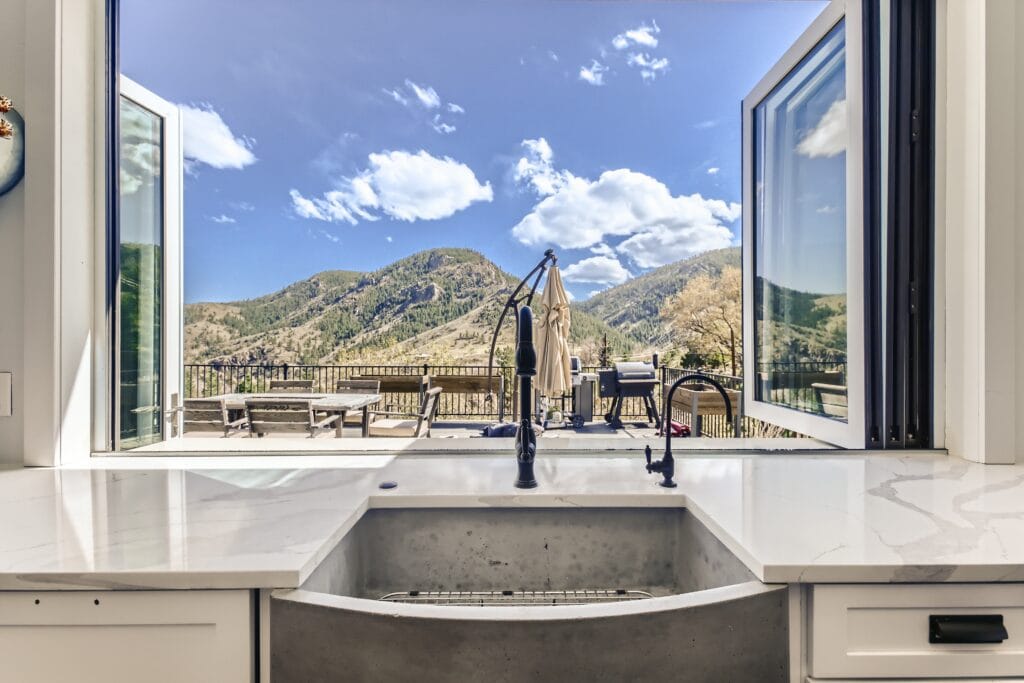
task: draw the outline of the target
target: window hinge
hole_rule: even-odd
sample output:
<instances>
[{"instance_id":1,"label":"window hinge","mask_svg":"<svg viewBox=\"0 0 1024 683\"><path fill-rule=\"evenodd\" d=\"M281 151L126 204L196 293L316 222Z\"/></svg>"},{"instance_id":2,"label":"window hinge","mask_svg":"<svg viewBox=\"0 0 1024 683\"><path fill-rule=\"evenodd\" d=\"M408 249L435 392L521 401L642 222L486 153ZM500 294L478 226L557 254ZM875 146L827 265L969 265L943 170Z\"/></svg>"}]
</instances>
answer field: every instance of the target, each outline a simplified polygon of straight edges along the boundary
<instances>
[{"instance_id":1,"label":"window hinge","mask_svg":"<svg viewBox=\"0 0 1024 683\"><path fill-rule=\"evenodd\" d=\"M911 123L910 127L911 137L911 143L915 143L919 141L921 134L920 112L917 108L911 111Z\"/></svg>"},{"instance_id":2,"label":"window hinge","mask_svg":"<svg viewBox=\"0 0 1024 683\"><path fill-rule=\"evenodd\" d=\"M900 435L901 431L900 426L896 425L891 425L889 432L889 439L890 443L898 443L902 440Z\"/></svg>"}]
</instances>

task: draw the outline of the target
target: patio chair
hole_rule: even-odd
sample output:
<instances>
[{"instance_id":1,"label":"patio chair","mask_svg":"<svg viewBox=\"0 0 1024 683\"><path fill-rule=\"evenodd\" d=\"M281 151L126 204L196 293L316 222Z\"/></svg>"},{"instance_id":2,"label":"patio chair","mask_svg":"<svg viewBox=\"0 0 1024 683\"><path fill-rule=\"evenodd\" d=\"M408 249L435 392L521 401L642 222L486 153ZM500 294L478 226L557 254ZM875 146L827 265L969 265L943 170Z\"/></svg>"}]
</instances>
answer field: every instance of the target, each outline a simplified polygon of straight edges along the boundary
<instances>
[{"instance_id":1,"label":"patio chair","mask_svg":"<svg viewBox=\"0 0 1024 683\"><path fill-rule=\"evenodd\" d=\"M335 393L342 394L379 394L381 384L380 380L372 379L343 379L337 381L335 385ZM344 421L346 425L362 425L362 416L360 412L354 412L345 415Z\"/></svg>"},{"instance_id":2,"label":"patio chair","mask_svg":"<svg viewBox=\"0 0 1024 683\"><path fill-rule=\"evenodd\" d=\"M311 401L307 399L261 398L246 399L246 414L251 436L255 435L261 437L269 433L286 433L307 432L311 439L320 433L333 428L339 433L341 414L315 415Z\"/></svg>"},{"instance_id":3,"label":"patio chair","mask_svg":"<svg viewBox=\"0 0 1024 683\"><path fill-rule=\"evenodd\" d=\"M812 383L811 386L815 394L815 399L823 415L834 418L848 419L848 391L846 386L822 383Z\"/></svg>"},{"instance_id":4,"label":"patio chair","mask_svg":"<svg viewBox=\"0 0 1024 683\"><path fill-rule=\"evenodd\" d=\"M437 412L438 397L442 390L439 386L426 390L418 413L406 413L390 411L370 411L372 420L369 426L369 437L429 437L432 423Z\"/></svg>"},{"instance_id":5,"label":"patio chair","mask_svg":"<svg viewBox=\"0 0 1024 683\"><path fill-rule=\"evenodd\" d=\"M224 437L228 437L233 430L239 431L248 422L244 416L232 421L224 401L220 399L186 399L184 409L183 424L185 432L216 431L222 431Z\"/></svg>"},{"instance_id":6,"label":"patio chair","mask_svg":"<svg viewBox=\"0 0 1024 683\"><path fill-rule=\"evenodd\" d=\"M307 379L283 380L273 378L270 382L270 393L312 393L313 389L313 379Z\"/></svg>"}]
</instances>

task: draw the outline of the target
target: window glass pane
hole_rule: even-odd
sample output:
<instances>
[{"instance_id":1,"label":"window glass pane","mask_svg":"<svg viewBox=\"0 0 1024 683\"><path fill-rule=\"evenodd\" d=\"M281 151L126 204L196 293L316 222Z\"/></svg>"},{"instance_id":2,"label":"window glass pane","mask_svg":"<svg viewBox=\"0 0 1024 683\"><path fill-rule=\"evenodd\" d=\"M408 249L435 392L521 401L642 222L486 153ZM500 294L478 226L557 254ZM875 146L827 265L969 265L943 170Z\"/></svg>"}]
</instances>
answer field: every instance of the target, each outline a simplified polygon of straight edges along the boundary
<instances>
[{"instance_id":1,"label":"window glass pane","mask_svg":"<svg viewBox=\"0 0 1024 683\"><path fill-rule=\"evenodd\" d=\"M754 218L755 348L758 380L755 392L757 400L846 421L847 288L846 283L846 160L847 124L844 23L840 23L754 110L754 158L755 208Z\"/></svg>"},{"instance_id":2,"label":"window glass pane","mask_svg":"<svg viewBox=\"0 0 1024 683\"><path fill-rule=\"evenodd\" d=\"M120 108L120 276L118 310L119 332L119 430L122 448L132 448L162 439L161 398L162 342L161 326L163 275L163 229L162 118L122 97Z\"/></svg>"}]
</instances>

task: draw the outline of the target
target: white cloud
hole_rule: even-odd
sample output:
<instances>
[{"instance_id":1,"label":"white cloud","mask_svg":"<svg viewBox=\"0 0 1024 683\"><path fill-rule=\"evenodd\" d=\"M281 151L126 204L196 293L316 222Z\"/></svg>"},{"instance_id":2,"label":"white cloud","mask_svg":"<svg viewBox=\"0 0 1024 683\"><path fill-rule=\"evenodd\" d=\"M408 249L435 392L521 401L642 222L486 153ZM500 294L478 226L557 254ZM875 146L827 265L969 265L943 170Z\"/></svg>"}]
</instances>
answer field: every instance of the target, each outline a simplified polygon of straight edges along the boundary
<instances>
[{"instance_id":1,"label":"white cloud","mask_svg":"<svg viewBox=\"0 0 1024 683\"><path fill-rule=\"evenodd\" d=\"M557 63L561 60L560 59L559 55L553 51L548 50L548 56L553 62Z\"/></svg>"},{"instance_id":2,"label":"white cloud","mask_svg":"<svg viewBox=\"0 0 1024 683\"><path fill-rule=\"evenodd\" d=\"M440 107L441 101L439 95L433 87L427 86L421 86L406 78L405 84L424 108L432 109Z\"/></svg>"},{"instance_id":3,"label":"white cloud","mask_svg":"<svg viewBox=\"0 0 1024 683\"><path fill-rule=\"evenodd\" d=\"M587 298L590 298L605 291L604 289L594 289L596 290L592 290L588 293Z\"/></svg>"},{"instance_id":4,"label":"white cloud","mask_svg":"<svg viewBox=\"0 0 1024 683\"><path fill-rule=\"evenodd\" d=\"M694 129L703 130L707 130L716 127L720 122L716 119L710 119L708 120L701 121L693 125Z\"/></svg>"},{"instance_id":5,"label":"white cloud","mask_svg":"<svg viewBox=\"0 0 1024 683\"><path fill-rule=\"evenodd\" d=\"M537 139L527 139L522 141L521 145L526 155L519 159L514 169L514 179L518 182L528 184L539 196L546 196L556 193L567 183L572 176L566 171L556 171L553 166L553 151L545 138L541 137Z\"/></svg>"},{"instance_id":6,"label":"white cloud","mask_svg":"<svg viewBox=\"0 0 1024 683\"><path fill-rule=\"evenodd\" d=\"M653 21L651 25L644 24L634 29L631 29L617 35L612 40L612 46L618 50L623 50L627 48L631 45L638 45L649 48L656 48L659 42L655 35L660 34L660 27Z\"/></svg>"},{"instance_id":7,"label":"white cloud","mask_svg":"<svg viewBox=\"0 0 1024 683\"><path fill-rule=\"evenodd\" d=\"M708 175L715 175L719 174L721 168L717 167L709 167L706 171Z\"/></svg>"},{"instance_id":8,"label":"white cloud","mask_svg":"<svg viewBox=\"0 0 1024 683\"><path fill-rule=\"evenodd\" d=\"M393 243L393 237L391 236L386 236L385 238L388 243Z\"/></svg>"},{"instance_id":9,"label":"white cloud","mask_svg":"<svg viewBox=\"0 0 1024 683\"><path fill-rule=\"evenodd\" d=\"M802 155L810 158L833 157L845 152L846 148L847 128L847 107L845 99L834 101L817 124L797 145L797 151Z\"/></svg>"},{"instance_id":10,"label":"white cloud","mask_svg":"<svg viewBox=\"0 0 1024 683\"><path fill-rule=\"evenodd\" d=\"M291 190L293 209L300 217L333 222L346 222L354 225L362 221L377 221L384 215L401 221L432 220L446 218L476 202L493 200L493 191L489 182L481 185L469 167L448 157L437 158L422 150L415 154L403 151L387 151L369 155L369 167L354 177L342 177L335 188L319 197L307 198L297 190Z\"/></svg>"},{"instance_id":11,"label":"white cloud","mask_svg":"<svg viewBox=\"0 0 1024 683\"><path fill-rule=\"evenodd\" d=\"M453 125L451 125L441 120L440 114L436 114L431 123L434 130L439 133L446 135L456 132L457 128Z\"/></svg>"},{"instance_id":12,"label":"white cloud","mask_svg":"<svg viewBox=\"0 0 1024 683\"><path fill-rule=\"evenodd\" d=\"M731 244L731 231L720 222L731 221L738 217L740 209L738 204L703 198L700 194L674 197L663 183L647 175L626 169L605 171L595 182L573 176L558 191L544 198L513 229L513 235L526 245L550 243L565 248L586 248L600 243L610 236L630 236L660 227L668 227L683 237L701 245L713 244L697 251ZM712 236L710 241L702 236Z\"/></svg>"},{"instance_id":13,"label":"white cloud","mask_svg":"<svg viewBox=\"0 0 1024 683\"><path fill-rule=\"evenodd\" d=\"M576 300L576 296L570 291L566 288L565 293L570 303Z\"/></svg>"},{"instance_id":14,"label":"white cloud","mask_svg":"<svg viewBox=\"0 0 1024 683\"><path fill-rule=\"evenodd\" d=\"M606 171L596 180L581 178L552 166L553 153L544 139L523 141L529 156L522 158L514 171L518 179L526 179L542 198L512 230L513 236L526 245L551 244L570 249L590 248L593 253L606 258L614 253L607 241L609 237L626 237L614 251L629 258L640 268L654 267L712 249L731 246L733 233L726 224L738 220L741 210L739 203L705 198L699 194L674 196L665 185L653 177L626 169Z\"/></svg>"},{"instance_id":15,"label":"white cloud","mask_svg":"<svg viewBox=\"0 0 1024 683\"><path fill-rule=\"evenodd\" d=\"M220 214L222 215L210 217L211 221L218 224L234 224L238 221L232 217L228 216L224 214Z\"/></svg>"},{"instance_id":16,"label":"white cloud","mask_svg":"<svg viewBox=\"0 0 1024 683\"><path fill-rule=\"evenodd\" d=\"M296 189L291 189L290 194L293 204L293 209L298 216L305 218L310 218L324 221L329 220L326 214L322 213L315 202L302 196Z\"/></svg>"},{"instance_id":17,"label":"white cloud","mask_svg":"<svg viewBox=\"0 0 1024 683\"><path fill-rule=\"evenodd\" d=\"M461 106L455 103L448 103L447 108L450 113L459 114L465 114L465 109Z\"/></svg>"},{"instance_id":18,"label":"white cloud","mask_svg":"<svg viewBox=\"0 0 1024 683\"><path fill-rule=\"evenodd\" d=\"M144 184L151 184L160 167L160 147L152 141L152 134L149 130L149 125L142 113L128 110L121 117L121 159L119 176L121 193L125 195L135 194Z\"/></svg>"},{"instance_id":19,"label":"white cloud","mask_svg":"<svg viewBox=\"0 0 1024 683\"><path fill-rule=\"evenodd\" d=\"M580 66L579 79L595 86L602 86L604 83L604 73L608 71L608 67L595 60L591 60L591 64L589 67L585 66Z\"/></svg>"},{"instance_id":20,"label":"white cloud","mask_svg":"<svg viewBox=\"0 0 1024 683\"><path fill-rule=\"evenodd\" d=\"M627 60L628 65L641 69L641 75L644 81L654 80L659 73L667 69L669 65L669 60L665 58L656 59L645 53L630 53Z\"/></svg>"},{"instance_id":21,"label":"white cloud","mask_svg":"<svg viewBox=\"0 0 1024 683\"><path fill-rule=\"evenodd\" d=\"M233 208L237 210L246 212L250 212L254 211L256 207L252 204L248 202L242 201L232 202L229 205Z\"/></svg>"},{"instance_id":22,"label":"white cloud","mask_svg":"<svg viewBox=\"0 0 1024 683\"><path fill-rule=\"evenodd\" d=\"M336 244L340 243L341 241L340 237L323 230L321 230L320 233L324 238Z\"/></svg>"},{"instance_id":23,"label":"white cloud","mask_svg":"<svg viewBox=\"0 0 1024 683\"><path fill-rule=\"evenodd\" d=\"M838 212L838 207L829 205L825 205L820 207L816 209L816 213L825 215L834 214Z\"/></svg>"},{"instance_id":24,"label":"white cloud","mask_svg":"<svg viewBox=\"0 0 1024 683\"><path fill-rule=\"evenodd\" d=\"M732 233L728 228L720 224L692 225L678 223L669 225L656 225L627 239L618 245L617 251L628 258L641 268L653 268L691 257L706 251L727 247L732 244Z\"/></svg>"},{"instance_id":25,"label":"white cloud","mask_svg":"<svg viewBox=\"0 0 1024 683\"><path fill-rule=\"evenodd\" d=\"M565 268L562 273L564 279L571 282L580 282L604 284L620 284L630 279L631 275L622 265L617 258L610 256L595 256L584 259Z\"/></svg>"},{"instance_id":26,"label":"white cloud","mask_svg":"<svg viewBox=\"0 0 1024 683\"><path fill-rule=\"evenodd\" d=\"M403 106L407 106L409 104L409 100L400 92L396 89L388 89L384 88L383 92L390 96L394 101Z\"/></svg>"},{"instance_id":27,"label":"white cloud","mask_svg":"<svg viewBox=\"0 0 1024 683\"><path fill-rule=\"evenodd\" d=\"M182 116L182 123L184 150L184 157L190 161L205 164L217 169L241 169L256 162L256 158L252 151L254 140L244 136L236 136L213 107L205 103L198 106L179 105Z\"/></svg>"}]
</instances>

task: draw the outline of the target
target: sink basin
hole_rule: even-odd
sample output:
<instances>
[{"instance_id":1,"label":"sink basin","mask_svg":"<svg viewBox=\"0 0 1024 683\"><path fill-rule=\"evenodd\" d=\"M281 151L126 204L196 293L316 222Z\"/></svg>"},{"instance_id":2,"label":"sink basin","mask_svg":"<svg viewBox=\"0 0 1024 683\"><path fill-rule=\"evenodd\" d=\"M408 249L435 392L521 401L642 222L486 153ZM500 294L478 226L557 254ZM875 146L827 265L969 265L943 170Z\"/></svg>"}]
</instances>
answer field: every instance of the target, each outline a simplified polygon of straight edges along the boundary
<instances>
[{"instance_id":1,"label":"sink basin","mask_svg":"<svg viewBox=\"0 0 1024 683\"><path fill-rule=\"evenodd\" d=\"M420 591L544 591L594 589L636 589L661 597L755 580L749 570L684 509L491 509L371 509L305 584L306 589L373 600L391 592Z\"/></svg>"},{"instance_id":2,"label":"sink basin","mask_svg":"<svg viewBox=\"0 0 1024 683\"><path fill-rule=\"evenodd\" d=\"M765 586L693 516L680 508L465 508L459 509L375 509L367 512L298 590L274 592L271 602L271 656L273 681L336 677L347 680L457 680L539 681L651 679L701 681L788 680L788 642L786 586Z\"/></svg>"}]
</instances>

